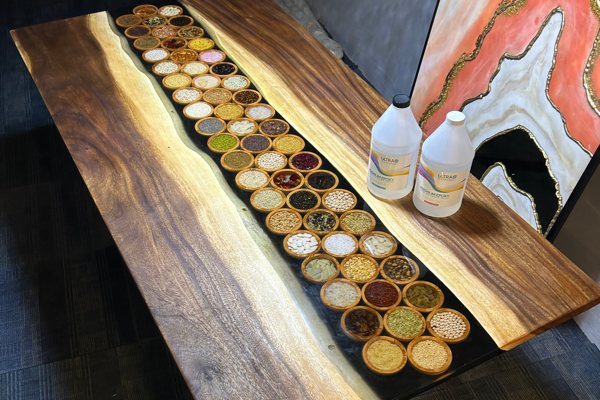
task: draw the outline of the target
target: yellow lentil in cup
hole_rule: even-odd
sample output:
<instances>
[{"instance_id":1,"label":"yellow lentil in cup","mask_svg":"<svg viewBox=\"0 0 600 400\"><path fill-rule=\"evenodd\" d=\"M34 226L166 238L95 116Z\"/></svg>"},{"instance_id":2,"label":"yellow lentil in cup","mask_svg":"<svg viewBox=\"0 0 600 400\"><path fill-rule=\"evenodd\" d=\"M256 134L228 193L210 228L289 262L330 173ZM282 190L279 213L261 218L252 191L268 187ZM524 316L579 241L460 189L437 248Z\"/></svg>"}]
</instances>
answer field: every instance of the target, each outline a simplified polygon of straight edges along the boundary
<instances>
[{"instance_id":1,"label":"yellow lentil in cup","mask_svg":"<svg viewBox=\"0 0 600 400\"><path fill-rule=\"evenodd\" d=\"M208 38L204 38L203 37L199 38L195 38L191 40L187 43L189 48L199 52L211 49L213 48L215 44L213 40Z\"/></svg>"}]
</instances>

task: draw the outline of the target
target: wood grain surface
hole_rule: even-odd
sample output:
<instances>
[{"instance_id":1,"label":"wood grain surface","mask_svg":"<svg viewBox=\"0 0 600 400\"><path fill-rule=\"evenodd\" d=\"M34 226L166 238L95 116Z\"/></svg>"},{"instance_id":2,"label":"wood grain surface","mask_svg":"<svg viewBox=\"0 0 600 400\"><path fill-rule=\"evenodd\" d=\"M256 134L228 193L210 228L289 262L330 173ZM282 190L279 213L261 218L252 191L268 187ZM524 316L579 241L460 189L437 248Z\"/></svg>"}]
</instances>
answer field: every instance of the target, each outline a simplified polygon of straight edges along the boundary
<instances>
[{"instance_id":1,"label":"wood grain surface","mask_svg":"<svg viewBox=\"0 0 600 400\"><path fill-rule=\"evenodd\" d=\"M135 55L125 53L126 41L117 35L106 12L20 29L12 33L22 55L41 92L66 144L194 396L203 399L227 398L264 399L320 398L325 399L371 397L368 388L351 388L348 381L359 381L350 368L341 372L326 353L328 343L317 341L308 320L314 318L299 311L301 299L292 294L274 268L267 245L256 243L259 233L248 230L242 206L234 194L225 190L227 184L186 135L174 109L170 112L140 64L133 61Z\"/></svg>"},{"instance_id":2,"label":"wood grain surface","mask_svg":"<svg viewBox=\"0 0 600 400\"><path fill-rule=\"evenodd\" d=\"M190 13L203 24L219 45L253 81L269 102L340 171L395 236L430 268L463 303L485 328L500 348L509 349L545 330L566 320L600 302L600 287L471 175L461 211L446 219L427 218L414 208L410 196L398 201L381 201L369 194L366 184L366 173L371 127L388 105L387 101L339 60L335 59L302 27L269 1L249 2L242 0L221 1L211 0L183 0Z\"/></svg>"}]
</instances>

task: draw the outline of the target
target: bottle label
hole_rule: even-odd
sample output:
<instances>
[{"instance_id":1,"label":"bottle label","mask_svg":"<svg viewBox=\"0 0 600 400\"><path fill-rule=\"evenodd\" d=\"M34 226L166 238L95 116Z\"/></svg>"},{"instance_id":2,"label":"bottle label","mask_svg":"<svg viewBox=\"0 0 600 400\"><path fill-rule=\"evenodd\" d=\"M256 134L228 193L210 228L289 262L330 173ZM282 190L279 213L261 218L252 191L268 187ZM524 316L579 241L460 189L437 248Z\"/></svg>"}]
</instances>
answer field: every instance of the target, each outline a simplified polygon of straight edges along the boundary
<instances>
[{"instance_id":1,"label":"bottle label","mask_svg":"<svg viewBox=\"0 0 600 400\"><path fill-rule=\"evenodd\" d=\"M460 201L469 175L469 171L448 172L436 171L429 167L421 160L418 168L415 188L417 198L426 203L433 206L446 207L455 205Z\"/></svg>"},{"instance_id":2,"label":"bottle label","mask_svg":"<svg viewBox=\"0 0 600 400\"><path fill-rule=\"evenodd\" d=\"M369 180L372 185L380 189L388 191L399 191L405 188L408 183L412 155L393 155L377 152L372 149L369 160Z\"/></svg>"}]
</instances>

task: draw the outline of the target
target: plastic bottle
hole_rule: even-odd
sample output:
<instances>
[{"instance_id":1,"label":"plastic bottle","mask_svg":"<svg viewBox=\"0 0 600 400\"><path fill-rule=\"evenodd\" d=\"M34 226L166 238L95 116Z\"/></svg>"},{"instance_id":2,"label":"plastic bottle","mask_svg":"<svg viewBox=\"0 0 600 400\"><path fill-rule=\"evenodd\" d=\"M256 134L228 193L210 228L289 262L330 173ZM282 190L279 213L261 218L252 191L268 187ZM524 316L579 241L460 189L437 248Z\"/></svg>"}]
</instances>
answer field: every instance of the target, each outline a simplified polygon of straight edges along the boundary
<instances>
[{"instance_id":1,"label":"plastic bottle","mask_svg":"<svg viewBox=\"0 0 600 400\"><path fill-rule=\"evenodd\" d=\"M412 190L419 148L422 136L422 132L410 107L410 98L402 93L393 97L393 102L372 127L372 137L368 171L368 188L373 195L386 199L398 199L405 196Z\"/></svg>"},{"instance_id":2,"label":"plastic bottle","mask_svg":"<svg viewBox=\"0 0 600 400\"><path fill-rule=\"evenodd\" d=\"M447 114L445 122L425 140L422 149L413 198L414 204L419 211L431 217L448 217L458 211L461 205L475 152L469 136L465 126L465 115L458 111L452 111Z\"/></svg>"}]
</instances>

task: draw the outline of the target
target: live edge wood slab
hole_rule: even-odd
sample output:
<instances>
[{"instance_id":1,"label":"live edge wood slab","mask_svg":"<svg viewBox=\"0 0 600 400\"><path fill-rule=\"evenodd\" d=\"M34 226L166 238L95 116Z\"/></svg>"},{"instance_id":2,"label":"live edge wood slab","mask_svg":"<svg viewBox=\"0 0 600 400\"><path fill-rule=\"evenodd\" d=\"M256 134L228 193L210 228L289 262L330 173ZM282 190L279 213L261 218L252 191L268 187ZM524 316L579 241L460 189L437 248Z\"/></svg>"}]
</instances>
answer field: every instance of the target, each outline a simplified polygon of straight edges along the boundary
<instances>
[{"instance_id":1,"label":"live edge wood slab","mask_svg":"<svg viewBox=\"0 0 600 400\"><path fill-rule=\"evenodd\" d=\"M285 264L264 235L232 192L213 162L189 140L175 112L136 59L106 13L96 14L19 29L11 33L52 115L73 158L194 395L199 398L297 398L301 397L352 398L371 395L368 389L355 382L352 369L343 367L343 355L331 355L314 333L322 328L286 276L275 264ZM301 27L271 2L188 0L183 3L262 92L271 104L346 177L393 234L431 269L479 321L500 348L508 349L600 302L600 287L471 176L462 209L450 219L431 219L417 213L409 198L388 203L370 196L365 183L370 128L388 103L337 59L333 57Z\"/></svg>"}]
</instances>

